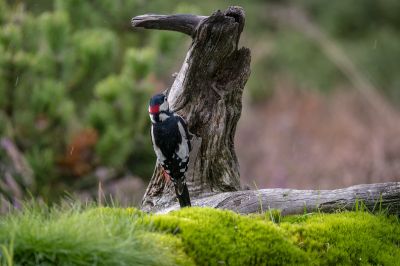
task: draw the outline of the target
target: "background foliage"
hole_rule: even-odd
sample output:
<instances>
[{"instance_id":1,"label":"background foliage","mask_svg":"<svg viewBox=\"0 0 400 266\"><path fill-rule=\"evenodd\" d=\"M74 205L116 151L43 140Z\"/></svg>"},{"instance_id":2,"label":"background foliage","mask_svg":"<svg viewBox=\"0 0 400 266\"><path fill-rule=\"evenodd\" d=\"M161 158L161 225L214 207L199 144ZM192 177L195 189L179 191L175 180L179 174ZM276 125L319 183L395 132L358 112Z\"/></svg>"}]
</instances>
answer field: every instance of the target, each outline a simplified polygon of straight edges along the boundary
<instances>
[{"instance_id":1,"label":"background foliage","mask_svg":"<svg viewBox=\"0 0 400 266\"><path fill-rule=\"evenodd\" d=\"M253 53L252 74L247 87L250 103L256 103L267 100L274 94L276 80L289 78L304 88L329 93L339 87L346 87L351 83L341 69L334 65L314 41L302 32L289 26L282 26L266 14L268 9L279 7L294 7L302 9L318 27L338 44L381 93L395 105L400 104L400 33L400 4L396 0L378 1L281 1L233 1L229 3L220 1L204 1L189 6L183 1L153 1L127 0L110 1L44 0L10 1L0 0L0 136L10 138L25 159L27 168L34 170L30 181L23 181L27 175L17 169L10 169L6 150L0 150L0 191L10 200L27 192L47 200L57 199L62 191L95 189L99 180L105 182L133 175L148 179L153 171L154 157L148 133L147 102L151 94L163 89L172 81L171 74L178 69L189 40L180 34L164 32L133 31L130 27L131 16L146 13L196 13L209 14L216 9L223 9L228 5L238 4L244 6L247 14L247 24L242 43L251 48ZM5 178L7 172L12 173L16 183Z\"/></svg>"},{"instance_id":2,"label":"background foliage","mask_svg":"<svg viewBox=\"0 0 400 266\"><path fill-rule=\"evenodd\" d=\"M1 122L0 134L13 139L26 158L34 173L35 185L28 188L35 195L39 194L51 198L70 186L88 186L96 184L95 169L100 166L112 168L119 175L129 172L144 176L150 175L154 158L148 134L147 101L155 89L154 67L161 51L167 52L170 41L167 37L157 39L144 35L133 34L129 26L132 11L144 10L139 1L100 1L92 2L67 0L69 1L54 1L1 2L0 60L1 64L0 85L0 114Z\"/></svg>"}]
</instances>

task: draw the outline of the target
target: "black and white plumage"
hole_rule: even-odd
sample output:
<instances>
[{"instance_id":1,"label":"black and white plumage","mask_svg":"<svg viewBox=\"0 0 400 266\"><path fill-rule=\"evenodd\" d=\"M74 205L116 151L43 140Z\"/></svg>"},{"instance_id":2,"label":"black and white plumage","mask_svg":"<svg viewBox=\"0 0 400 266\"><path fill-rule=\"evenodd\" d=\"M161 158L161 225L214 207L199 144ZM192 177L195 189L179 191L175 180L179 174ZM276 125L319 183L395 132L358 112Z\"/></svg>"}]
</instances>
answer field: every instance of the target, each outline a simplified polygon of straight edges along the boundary
<instances>
[{"instance_id":1,"label":"black and white plumage","mask_svg":"<svg viewBox=\"0 0 400 266\"><path fill-rule=\"evenodd\" d=\"M187 171L189 160L189 154L191 150L190 135L185 120L180 116L170 110L166 96L163 94L157 94L151 98L149 106L149 114L152 122L151 129L151 136L154 149L159 163L163 167L164 173L174 184L176 194L181 207L191 206L189 194L185 178L185 172Z\"/></svg>"}]
</instances>

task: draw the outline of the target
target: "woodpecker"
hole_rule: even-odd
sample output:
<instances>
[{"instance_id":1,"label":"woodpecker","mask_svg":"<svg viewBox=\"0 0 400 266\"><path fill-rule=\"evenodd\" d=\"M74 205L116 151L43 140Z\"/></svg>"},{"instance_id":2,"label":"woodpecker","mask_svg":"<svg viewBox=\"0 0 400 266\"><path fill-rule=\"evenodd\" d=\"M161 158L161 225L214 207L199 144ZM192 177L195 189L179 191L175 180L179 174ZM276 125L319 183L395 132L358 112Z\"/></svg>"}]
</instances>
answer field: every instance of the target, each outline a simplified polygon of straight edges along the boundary
<instances>
[{"instance_id":1,"label":"woodpecker","mask_svg":"<svg viewBox=\"0 0 400 266\"><path fill-rule=\"evenodd\" d=\"M153 145L157 158L158 163L163 167L163 174L166 179L170 179L174 185L177 198L181 207L191 206L189 194L185 178L185 172L187 171L189 160L189 154L191 150L190 135L185 120L180 116L169 109L167 98L164 94L157 94L151 98L149 106L149 115L152 123L151 128L151 136Z\"/></svg>"}]
</instances>

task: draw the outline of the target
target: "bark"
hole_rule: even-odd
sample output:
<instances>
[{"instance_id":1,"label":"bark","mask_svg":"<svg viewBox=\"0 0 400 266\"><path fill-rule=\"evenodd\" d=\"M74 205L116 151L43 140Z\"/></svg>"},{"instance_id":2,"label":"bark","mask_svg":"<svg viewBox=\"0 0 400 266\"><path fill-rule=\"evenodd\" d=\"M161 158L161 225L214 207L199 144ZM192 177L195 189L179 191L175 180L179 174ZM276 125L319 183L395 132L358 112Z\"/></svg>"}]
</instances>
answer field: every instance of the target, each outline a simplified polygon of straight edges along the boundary
<instances>
[{"instance_id":1,"label":"bark","mask_svg":"<svg viewBox=\"0 0 400 266\"><path fill-rule=\"evenodd\" d=\"M354 210L363 208L372 212L377 212L382 211L391 214L400 215L400 182L393 182L389 183L368 184L352 186L347 188L331 190L306 190L284 189L263 189L220 193L192 201L192 206L210 207L231 210L242 214L246 214L264 212L274 209L280 210L282 215L297 214L301 214L313 212L334 212L340 210ZM176 203L175 205L158 212L165 213L180 208Z\"/></svg>"},{"instance_id":2,"label":"bark","mask_svg":"<svg viewBox=\"0 0 400 266\"><path fill-rule=\"evenodd\" d=\"M190 156L189 169L186 176L191 198L215 192L235 191L240 189L238 161L234 149L234 137L237 123L241 113L241 99L243 90L250 73L250 50L246 48L238 49L238 43L244 24L244 11L239 7L230 7L225 12L217 11L209 17L204 17L189 15L144 15L133 18L131 23L135 27L139 27L180 31L192 36L193 40L180 71L177 75L172 86L168 91L168 99L170 106L187 120L190 133L194 134L192 143L194 148ZM142 203L142 208L147 211L154 211L174 204L176 200L172 184L165 181L161 173L160 168L157 164Z\"/></svg>"}]
</instances>

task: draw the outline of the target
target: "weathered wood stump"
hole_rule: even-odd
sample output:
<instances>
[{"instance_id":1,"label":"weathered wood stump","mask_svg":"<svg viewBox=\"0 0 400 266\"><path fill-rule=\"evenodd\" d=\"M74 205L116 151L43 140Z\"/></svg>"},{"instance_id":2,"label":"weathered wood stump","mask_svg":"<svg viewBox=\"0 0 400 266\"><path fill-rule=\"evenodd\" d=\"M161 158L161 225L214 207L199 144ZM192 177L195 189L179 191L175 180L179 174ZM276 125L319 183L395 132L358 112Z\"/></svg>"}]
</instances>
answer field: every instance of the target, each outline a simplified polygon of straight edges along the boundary
<instances>
[{"instance_id":1,"label":"weathered wood stump","mask_svg":"<svg viewBox=\"0 0 400 266\"><path fill-rule=\"evenodd\" d=\"M244 11L238 7L232 7L223 12L219 11L208 17L189 15L174 15L170 16L154 15L145 15L132 18L132 26L180 31L194 37L181 69L168 93L168 100L173 110L177 110L188 122L190 132L194 134L193 149L190 159L189 170L186 177L188 182L191 197L195 198L208 193L235 191L240 189L239 174L239 168L233 142L237 123L241 113L241 102L242 92L250 73L250 50L246 48L238 49L239 38L244 25ZM172 184L166 183L157 165L152 179L144 197L142 206L144 210L152 210L166 207L176 202Z\"/></svg>"},{"instance_id":2,"label":"weathered wood stump","mask_svg":"<svg viewBox=\"0 0 400 266\"><path fill-rule=\"evenodd\" d=\"M193 205L229 209L242 213L264 211L269 208L282 209L284 214L302 213L306 211L331 211L339 209L351 209L357 201L361 201L368 207L375 206L379 200L381 205L393 213L400 214L400 182L394 183L356 186L341 190L321 191L280 189L248 190L240 191L239 165L234 148L234 139L237 123L241 114L243 89L250 74L250 49L237 47L245 21L245 14L241 7L230 7L223 12L217 11L209 17L185 14L169 15L143 15L132 18L132 27L176 31L184 33L192 37L192 42L182 66L172 86L167 91L170 106L187 120L190 132L194 135L192 143L194 148L190 156L190 165L186 176ZM172 183L164 181L160 166L156 165L153 175L142 202L142 209L146 211L163 212L178 208Z\"/></svg>"}]
</instances>

